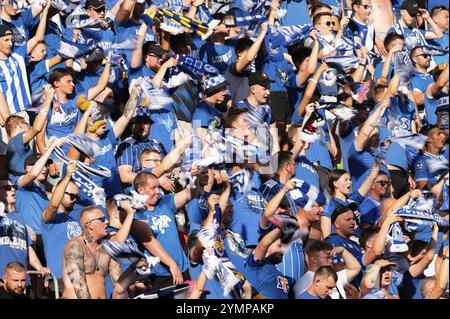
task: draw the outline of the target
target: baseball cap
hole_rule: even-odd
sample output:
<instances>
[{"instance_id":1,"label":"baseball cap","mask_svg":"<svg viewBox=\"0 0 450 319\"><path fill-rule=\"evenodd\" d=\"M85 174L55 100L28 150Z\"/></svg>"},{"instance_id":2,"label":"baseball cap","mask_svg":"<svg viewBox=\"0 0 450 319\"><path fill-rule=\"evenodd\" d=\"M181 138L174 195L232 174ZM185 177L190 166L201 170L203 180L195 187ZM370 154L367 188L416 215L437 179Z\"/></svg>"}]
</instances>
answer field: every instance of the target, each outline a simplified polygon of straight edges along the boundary
<instances>
[{"instance_id":1,"label":"baseball cap","mask_svg":"<svg viewBox=\"0 0 450 319\"><path fill-rule=\"evenodd\" d=\"M103 49L99 47L98 46L95 50L88 54L85 58L85 62L89 63L90 62L94 62L103 60L105 57Z\"/></svg>"},{"instance_id":2,"label":"baseball cap","mask_svg":"<svg viewBox=\"0 0 450 319\"><path fill-rule=\"evenodd\" d=\"M85 4L85 7L86 9L91 7L95 9L100 9L98 8L106 7L105 1L103 0L87 0Z\"/></svg>"},{"instance_id":3,"label":"baseball cap","mask_svg":"<svg viewBox=\"0 0 450 319\"><path fill-rule=\"evenodd\" d=\"M400 8L401 9L407 10L408 13L413 17L420 15L419 8L419 4L414 0L405 0L402 4Z\"/></svg>"},{"instance_id":4,"label":"baseball cap","mask_svg":"<svg viewBox=\"0 0 450 319\"><path fill-rule=\"evenodd\" d=\"M30 155L25 159L24 165L24 169L26 169L26 166L32 166L42 157L41 154L35 153L34 153ZM46 165L52 164L53 162L53 160L49 158L46 163Z\"/></svg>"},{"instance_id":5,"label":"baseball cap","mask_svg":"<svg viewBox=\"0 0 450 319\"><path fill-rule=\"evenodd\" d=\"M164 49L162 48L160 44L154 41L149 41L144 44L142 48L143 54L145 56L151 54L153 54L159 57L161 57L168 52Z\"/></svg>"},{"instance_id":6,"label":"baseball cap","mask_svg":"<svg viewBox=\"0 0 450 319\"><path fill-rule=\"evenodd\" d=\"M220 75L213 76L206 79L202 86L203 93L205 96L212 95L210 94L226 87L228 84L226 80L223 76L219 74Z\"/></svg>"},{"instance_id":7,"label":"baseball cap","mask_svg":"<svg viewBox=\"0 0 450 319\"><path fill-rule=\"evenodd\" d=\"M340 215L345 213L350 210L353 212L355 212L356 211L358 207L356 203L352 202L347 206L343 205L338 205L333 211L331 215L331 221L333 224Z\"/></svg>"},{"instance_id":8,"label":"baseball cap","mask_svg":"<svg viewBox=\"0 0 450 319\"><path fill-rule=\"evenodd\" d=\"M9 32L12 36L13 34L13 32L11 28L5 25L1 24L0 25L0 37L3 37L8 35Z\"/></svg>"},{"instance_id":9,"label":"baseball cap","mask_svg":"<svg viewBox=\"0 0 450 319\"><path fill-rule=\"evenodd\" d=\"M270 83L276 82L271 80L270 79L266 73L262 72L253 72L255 73L251 73L248 80L249 86L256 85L260 85L266 88L270 88Z\"/></svg>"}]
</instances>

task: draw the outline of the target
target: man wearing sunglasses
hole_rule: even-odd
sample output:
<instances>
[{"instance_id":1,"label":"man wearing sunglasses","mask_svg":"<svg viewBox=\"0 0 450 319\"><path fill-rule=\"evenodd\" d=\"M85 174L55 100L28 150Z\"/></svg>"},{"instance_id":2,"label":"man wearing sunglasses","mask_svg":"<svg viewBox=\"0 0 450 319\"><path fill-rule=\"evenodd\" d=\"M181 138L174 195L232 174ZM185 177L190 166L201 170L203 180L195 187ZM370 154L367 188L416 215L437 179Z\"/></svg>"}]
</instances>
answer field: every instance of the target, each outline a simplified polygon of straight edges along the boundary
<instances>
[{"instance_id":1,"label":"man wearing sunglasses","mask_svg":"<svg viewBox=\"0 0 450 319\"><path fill-rule=\"evenodd\" d=\"M380 171L376 179L373 184L369 193L361 204L360 206L361 216L361 225L363 229L364 229L373 225L378 221L381 215L381 203L384 199L390 195L390 181L388 176L384 171Z\"/></svg>"},{"instance_id":2,"label":"man wearing sunglasses","mask_svg":"<svg viewBox=\"0 0 450 319\"><path fill-rule=\"evenodd\" d=\"M400 14L401 16L399 20L392 28L388 30L388 33L397 33L403 35L405 38L405 43L408 50L412 50L416 46L428 45L426 40L435 39L442 37L443 33L442 31L431 18L430 13L425 9L419 8L418 3L414 0L405 0L400 7ZM418 29L419 26L418 19L420 17L426 20L431 31L425 31Z\"/></svg>"},{"instance_id":3,"label":"man wearing sunglasses","mask_svg":"<svg viewBox=\"0 0 450 319\"><path fill-rule=\"evenodd\" d=\"M415 66L416 71L411 79L410 85L410 89L412 92L416 105L423 110L425 99L424 93L429 85L433 82L433 78L431 74L427 72L427 71L430 66L432 59L431 55L424 52L423 47L419 46L412 49L410 56Z\"/></svg>"},{"instance_id":4,"label":"man wearing sunglasses","mask_svg":"<svg viewBox=\"0 0 450 319\"><path fill-rule=\"evenodd\" d=\"M78 187L71 179L72 175L76 170L76 166L75 162L70 162L67 166L67 171L65 177L58 183L53 192L47 207L42 214L42 234L47 264L58 279L59 290L62 294L63 287L62 276L62 265L61 261L63 256L64 245L70 240L81 234L81 229L78 222L80 218L79 212L73 211L74 206L78 199Z\"/></svg>"}]
</instances>

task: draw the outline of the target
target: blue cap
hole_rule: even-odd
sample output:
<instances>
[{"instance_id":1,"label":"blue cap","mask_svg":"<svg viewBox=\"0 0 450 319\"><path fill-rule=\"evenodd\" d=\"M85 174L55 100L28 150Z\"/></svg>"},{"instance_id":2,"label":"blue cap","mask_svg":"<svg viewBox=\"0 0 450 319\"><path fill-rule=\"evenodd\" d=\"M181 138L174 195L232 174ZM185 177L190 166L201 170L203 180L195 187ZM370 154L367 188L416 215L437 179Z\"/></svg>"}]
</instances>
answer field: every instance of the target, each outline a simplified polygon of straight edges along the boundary
<instances>
[{"instance_id":1,"label":"blue cap","mask_svg":"<svg viewBox=\"0 0 450 319\"><path fill-rule=\"evenodd\" d=\"M300 180L296 180L295 183L296 187L289 192L290 196L295 202L297 206L304 208L308 206L312 207L314 203L321 205L326 205L326 198L322 190L305 182ZM309 207L305 209L310 209Z\"/></svg>"}]
</instances>

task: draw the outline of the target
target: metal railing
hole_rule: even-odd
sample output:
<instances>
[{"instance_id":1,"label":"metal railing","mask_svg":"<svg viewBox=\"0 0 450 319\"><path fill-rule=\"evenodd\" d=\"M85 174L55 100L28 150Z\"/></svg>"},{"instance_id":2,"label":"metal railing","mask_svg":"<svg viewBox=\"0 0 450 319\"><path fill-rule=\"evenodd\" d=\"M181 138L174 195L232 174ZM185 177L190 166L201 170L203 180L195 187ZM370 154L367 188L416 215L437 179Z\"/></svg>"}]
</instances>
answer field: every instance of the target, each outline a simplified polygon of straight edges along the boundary
<instances>
[{"instance_id":1,"label":"metal railing","mask_svg":"<svg viewBox=\"0 0 450 319\"><path fill-rule=\"evenodd\" d=\"M59 293L58 280L56 276L52 273L50 273L51 278L52 277L54 285L55 295L55 299L59 299ZM41 275L41 272L37 271L33 271L29 270L31 271L27 271L27 275Z\"/></svg>"}]
</instances>

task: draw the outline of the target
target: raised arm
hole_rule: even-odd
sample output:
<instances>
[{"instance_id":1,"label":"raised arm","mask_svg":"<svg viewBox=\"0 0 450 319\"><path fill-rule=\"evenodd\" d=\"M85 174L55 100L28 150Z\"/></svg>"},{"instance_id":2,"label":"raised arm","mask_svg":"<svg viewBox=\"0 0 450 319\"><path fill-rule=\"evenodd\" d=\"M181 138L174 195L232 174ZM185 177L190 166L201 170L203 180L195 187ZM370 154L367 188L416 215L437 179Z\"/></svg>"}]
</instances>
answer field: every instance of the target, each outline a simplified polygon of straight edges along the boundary
<instances>
[{"instance_id":1,"label":"raised arm","mask_svg":"<svg viewBox=\"0 0 450 319\"><path fill-rule=\"evenodd\" d=\"M322 63L311 78L310 78L299 107L298 111L300 116L303 116L304 113L307 105L308 105L316 89L318 81L323 72L327 69L328 69L328 65L324 63Z\"/></svg>"},{"instance_id":2,"label":"raised arm","mask_svg":"<svg viewBox=\"0 0 450 319\"><path fill-rule=\"evenodd\" d=\"M252 62L256 57L264 40L265 35L266 36L268 28L268 24L269 23L265 22L261 24L261 30L259 34L252 45L248 50L246 54L239 59L236 64L236 70L238 73L242 73Z\"/></svg>"},{"instance_id":3,"label":"raised arm","mask_svg":"<svg viewBox=\"0 0 450 319\"><path fill-rule=\"evenodd\" d=\"M191 143L193 137L187 137L182 140L178 143L175 146L164 158L160 164L154 168L153 168L152 172L156 177L160 177L167 172L172 169L179 160L182 155L186 149Z\"/></svg>"},{"instance_id":4,"label":"raised arm","mask_svg":"<svg viewBox=\"0 0 450 319\"><path fill-rule=\"evenodd\" d=\"M380 167L380 163L377 161L375 161L370 173L358 190L359 194L363 197L367 197L366 196L369 192L372 186L378 175Z\"/></svg>"},{"instance_id":5,"label":"raised arm","mask_svg":"<svg viewBox=\"0 0 450 319\"><path fill-rule=\"evenodd\" d=\"M303 85L312 74L316 71L319 49L320 46L316 36L316 30L312 30L310 34L310 36L313 40L313 46L308 60L306 72L300 72L298 69L297 80L297 85L299 86Z\"/></svg>"},{"instance_id":6,"label":"raised arm","mask_svg":"<svg viewBox=\"0 0 450 319\"><path fill-rule=\"evenodd\" d=\"M368 292L374 288L375 288L376 284L379 279L379 276L381 268L395 265L395 263L390 262L386 260L378 260L373 264L369 266L367 271L362 280L361 285L361 296L364 296Z\"/></svg>"},{"instance_id":7,"label":"raised arm","mask_svg":"<svg viewBox=\"0 0 450 319\"><path fill-rule=\"evenodd\" d=\"M136 5L136 0L124 0L116 16L116 20L119 25L126 23L129 20L134 9L135 3Z\"/></svg>"},{"instance_id":8,"label":"raised arm","mask_svg":"<svg viewBox=\"0 0 450 319\"><path fill-rule=\"evenodd\" d=\"M131 68L137 68L142 65L142 61L143 57L142 48L147 30L148 27L144 22L140 27L137 33L136 46L134 50L132 51L131 56L131 63L130 61ZM126 2L129 0L125 0Z\"/></svg>"},{"instance_id":9,"label":"raised arm","mask_svg":"<svg viewBox=\"0 0 450 319\"><path fill-rule=\"evenodd\" d=\"M449 81L449 66L448 64L444 71L440 74L436 82L429 84L426 90L426 94L429 98L433 97L437 97L438 95L445 86Z\"/></svg>"},{"instance_id":10,"label":"raised arm","mask_svg":"<svg viewBox=\"0 0 450 319\"><path fill-rule=\"evenodd\" d=\"M164 77L166 73L169 69L174 67L176 66L178 62L176 59L172 58L171 58L165 62L160 68L153 78L152 79L153 82L156 88L161 88L163 83Z\"/></svg>"},{"instance_id":11,"label":"raised arm","mask_svg":"<svg viewBox=\"0 0 450 319\"><path fill-rule=\"evenodd\" d=\"M273 243L279 238L280 238L282 233L281 233L280 229L276 228L275 228L264 236L259 242L257 246L254 250L253 252L254 258L256 261L260 261L264 260L269 247Z\"/></svg>"},{"instance_id":12,"label":"raised arm","mask_svg":"<svg viewBox=\"0 0 450 319\"><path fill-rule=\"evenodd\" d=\"M62 141L57 139L53 142L49 148L39 159L33 166L32 169L25 174L19 177L17 184L20 187L28 187L41 173L46 163L55 147L59 145L62 145L64 143Z\"/></svg>"},{"instance_id":13,"label":"raised arm","mask_svg":"<svg viewBox=\"0 0 450 319\"><path fill-rule=\"evenodd\" d=\"M76 166L75 162L70 162L67 166L67 171L65 177L58 183L53 192L50 200L47 207L42 214L42 219L45 223L49 223L54 217L60 205L65 193L67 187L72 177L72 173L76 170Z\"/></svg>"},{"instance_id":14,"label":"raised arm","mask_svg":"<svg viewBox=\"0 0 450 319\"><path fill-rule=\"evenodd\" d=\"M130 202L127 200L121 202L121 206L122 210L124 210L126 214L125 220L122 221L122 225L118 231L118 232L114 234L111 238L116 241L123 243L127 238L130 232L133 221L135 210L131 206Z\"/></svg>"},{"instance_id":15,"label":"raised arm","mask_svg":"<svg viewBox=\"0 0 450 319\"><path fill-rule=\"evenodd\" d=\"M334 255L340 254L342 257L344 261L346 271L347 281L347 282L351 282L359 273L361 269L361 266L357 259L346 249L343 247L335 247L331 252L331 256L336 256Z\"/></svg>"},{"instance_id":16,"label":"raised arm","mask_svg":"<svg viewBox=\"0 0 450 319\"><path fill-rule=\"evenodd\" d=\"M27 54L30 54L31 52L36 46L38 42L44 39L45 32L46 28L48 12L51 6L51 0L47 0L47 4L43 10L41 15L39 24L35 34L32 38L27 41Z\"/></svg>"},{"instance_id":17,"label":"raised arm","mask_svg":"<svg viewBox=\"0 0 450 319\"><path fill-rule=\"evenodd\" d=\"M419 262L409 267L409 271L412 277L416 277L423 273L424 271L429 265L433 260L434 258L437 242L437 238L439 230L439 228L436 223L433 228L432 236L427 250L425 254Z\"/></svg>"},{"instance_id":18,"label":"raised arm","mask_svg":"<svg viewBox=\"0 0 450 319\"><path fill-rule=\"evenodd\" d=\"M88 288L86 277L84 262L84 249L81 244L76 241L72 240L67 243L64 249L64 253L63 257L64 261L64 266L68 276L73 286L74 291L78 299L91 299L91 295Z\"/></svg>"},{"instance_id":19,"label":"raised arm","mask_svg":"<svg viewBox=\"0 0 450 319\"><path fill-rule=\"evenodd\" d=\"M266 229L269 228L270 224L269 218L273 216L276 212L282 200L286 194L288 192L294 188L294 183L290 179L285 185L269 202L265 208L260 220L260 225L262 229Z\"/></svg>"},{"instance_id":20,"label":"raised arm","mask_svg":"<svg viewBox=\"0 0 450 319\"><path fill-rule=\"evenodd\" d=\"M441 29L440 28L434 21L431 17L427 9L419 9L422 18L427 21L429 28L430 26L432 31L427 31L425 34L425 39L436 39L440 38L444 35Z\"/></svg>"},{"instance_id":21,"label":"raised arm","mask_svg":"<svg viewBox=\"0 0 450 319\"><path fill-rule=\"evenodd\" d=\"M445 291L449 278L449 250L448 246L446 246L438 257L442 259L441 263L437 271L435 284L432 289L427 299L438 299ZM445 256L447 258L441 258Z\"/></svg>"},{"instance_id":22,"label":"raised arm","mask_svg":"<svg viewBox=\"0 0 450 319\"><path fill-rule=\"evenodd\" d=\"M110 63L110 59L112 52L112 50L110 50L107 57L106 58L106 63L104 67L104 69L96 85L95 86L88 89L88 100L92 100L96 97L105 89L108 84L110 76L110 70L111 66Z\"/></svg>"},{"instance_id":23,"label":"raised arm","mask_svg":"<svg viewBox=\"0 0 450 319\"><path fill-rule=\"evenodd\" d=\"M117 120L113 128L115 137L117 139L122 135L133 116L136 108L139 97L141 96L142 90L139 85L135 84L132 89L130 96L124 108L122 116Z\"/></svg>"},{"instance_id":24,"label":"raised arm","mask_svg":"<svg viewBox=\"0 0 450 319\"><path fill-rule=\"evenodd\" d=\"M44 85L44 102L34 122L32 127L23 135L23 144L25 145L29 143L43 128L50 108L53 98L55 90L50 84Z\"/></svg>"}]
</instances>

